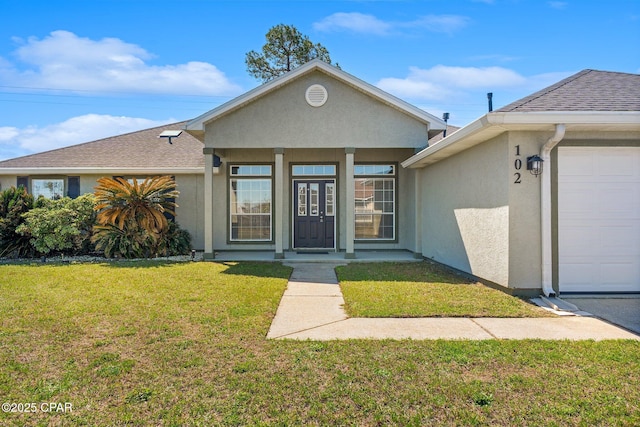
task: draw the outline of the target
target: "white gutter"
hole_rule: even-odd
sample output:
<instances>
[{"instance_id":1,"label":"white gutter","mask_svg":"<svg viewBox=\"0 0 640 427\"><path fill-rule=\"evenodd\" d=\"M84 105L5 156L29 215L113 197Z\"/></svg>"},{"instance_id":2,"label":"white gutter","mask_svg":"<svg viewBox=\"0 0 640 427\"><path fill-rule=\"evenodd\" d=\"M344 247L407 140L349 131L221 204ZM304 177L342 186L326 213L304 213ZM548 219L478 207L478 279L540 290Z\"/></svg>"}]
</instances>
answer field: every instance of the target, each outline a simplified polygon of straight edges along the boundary
<instances>
[{"instance_id":1,"label":"white gutter","mask_svg":"<svg viewBox=\"0 0 640 427\"><path fill-rule=\"evenodd\" d=\"M565 124L555 124L555 134L545 143L540 152L540 156L546 166L547 172L542 174L541 187L541 235L542 257L542 289L545 296L548 297L556 294L552 285L552 248L551 209L551 173L550 154L553 148L564 138L566 129Z\"/></svg>"}]
</instances>

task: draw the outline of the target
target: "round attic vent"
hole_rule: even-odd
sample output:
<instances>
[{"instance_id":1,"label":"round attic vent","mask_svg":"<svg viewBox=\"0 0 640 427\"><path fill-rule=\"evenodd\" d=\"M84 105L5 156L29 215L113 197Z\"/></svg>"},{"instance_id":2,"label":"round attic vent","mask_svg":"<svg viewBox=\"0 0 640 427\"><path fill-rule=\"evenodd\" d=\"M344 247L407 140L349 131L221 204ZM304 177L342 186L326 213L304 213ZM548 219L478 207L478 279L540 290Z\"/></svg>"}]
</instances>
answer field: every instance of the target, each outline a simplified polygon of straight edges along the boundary
<instances>
[{"instance_id":1,"label":"round attic vent","mask_svg":"<svg viewBox=\"0 0 640 427\"><path fill-rule=\"evenodd\" d=\"M317 84L313 84L307 88L305 95L306 100L308 104L314 107L319 107L325 104L327 100L328 96L327 90L324 86Z\"/></svg>"}]
</instances>

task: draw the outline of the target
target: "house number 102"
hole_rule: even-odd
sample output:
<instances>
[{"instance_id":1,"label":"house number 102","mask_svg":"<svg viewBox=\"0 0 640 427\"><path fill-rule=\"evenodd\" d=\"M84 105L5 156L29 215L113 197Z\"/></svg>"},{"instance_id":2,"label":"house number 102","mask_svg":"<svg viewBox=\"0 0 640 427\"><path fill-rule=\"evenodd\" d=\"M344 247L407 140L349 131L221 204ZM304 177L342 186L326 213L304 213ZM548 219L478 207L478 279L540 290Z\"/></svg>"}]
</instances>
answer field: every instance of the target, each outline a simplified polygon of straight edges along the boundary
<instances>
[{"instance_id":1,"label":"house number 102","mask_svg":"<svg viewBox=\"0 0 640 427\"><path fill-rule=\"evenodd\" d=\"M520 147L521 146L517 145L515 146L516 150L516 157L514 162L514 166L516 171L514 174L515 178L514 183L516 184L520 184L521 182L521 175L520 171L522 167L522 160L520 157Z\"/></svg>"}]
</instances>

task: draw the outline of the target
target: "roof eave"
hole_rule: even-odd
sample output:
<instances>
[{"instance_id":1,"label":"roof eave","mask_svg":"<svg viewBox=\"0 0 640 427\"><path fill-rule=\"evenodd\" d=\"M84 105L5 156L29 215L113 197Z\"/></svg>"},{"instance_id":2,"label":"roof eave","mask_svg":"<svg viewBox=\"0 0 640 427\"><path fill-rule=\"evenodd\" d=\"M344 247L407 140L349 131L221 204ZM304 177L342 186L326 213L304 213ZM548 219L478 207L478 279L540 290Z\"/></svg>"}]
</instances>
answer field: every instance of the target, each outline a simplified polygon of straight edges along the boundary
<instances>
[{"instance_id":1,"label":"roof eave","mask_svg":"<svg viewBox=\"0 0 640 427\"><path fill-rule=\"evenodd\" d=\"M105 174L110 175L134 175L169 174L173 175L194 174L204 174L204 167L163 168L154 167L154 168L135 167L127 168L103 167L8 167L4 168L0 166L0 175L95 175Z\"/></svg>"},{"instance_id":2,"label":"roof eave","mask_svg":"<svg viewBox=\"0 0 640 427\"><path fill-rule=\"evenodd\" d=\"M568 130L601 130L605 127L609 130L625 130L640 131L640 111L579 111L561 112L545 111L543 112L493 112L487 114L436 143L419 152L402 163L404 168L420 168L437 162L501 134L507 131L525 130L530 131L542 131L551 130L553 125L561 123L566 125Z\"/></svg>"}]
</instances>

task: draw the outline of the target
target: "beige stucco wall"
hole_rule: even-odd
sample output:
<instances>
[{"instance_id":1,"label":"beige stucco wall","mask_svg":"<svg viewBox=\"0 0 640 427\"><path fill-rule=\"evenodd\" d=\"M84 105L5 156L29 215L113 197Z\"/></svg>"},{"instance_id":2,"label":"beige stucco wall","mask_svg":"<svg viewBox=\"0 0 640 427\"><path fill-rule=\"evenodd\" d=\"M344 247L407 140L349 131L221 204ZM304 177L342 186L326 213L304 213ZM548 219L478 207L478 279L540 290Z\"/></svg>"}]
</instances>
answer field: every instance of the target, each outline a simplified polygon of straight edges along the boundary
<instances>
[{"instance_id":1,"label":"beige stucco wall","mask_svg":"<svg viewBox=\"0 0 640 427\"><path fill-rule=\"evenodd\" d=\"M7 189L13 186L16 186L17 181L17 177L14 175L0 175L0 191Z\"/></svg>"},{"instance_id":2,"label":"beige stucco wall","mask_svg":"<svg viewBox=\"0 0 640 427\"><path fill-rule=\"evenodd\" d=\"M541 289L542 276L541 211L541 177L536 178L526 170L526 158L538 153L554 132L510 131L421 170L419 182L422 201L422 249L425 256L522 293L535 293ZM640 146L640 132L574 132L568 131L558 146L579 145L612 146L627 145ZM550 164L545 164L543 173L552 175L552 207L551 211L554 283L557 287L557 189L556 149L553 149Z\"/></svg>"},{"instance_id":3,"label":"beige stucco wall","mask_svg":"<svg viewBox=\"0 0 640 427\"><path fill-rule=\"evenodd\" d=\"M510 175L508 157L508 137L503 135L427 167L420 174L419 184L421 188L422 254L426 257L504 286L509 285L509 185Z\"/></svg>"},{"instance_id":4,"label":"beige stucco wall","mask_svg":"<svg viewBox=\"0 0 640 427\"><path fill-rule=\"evenodd\" d=\"M195 175L176 175L176 183L181 194L176 201L179 206L176 210L176 220L180 226L191 234L192 240L192 246L196 249L202 249L204 245L203 227L204 223L203 219L204 207L203 175ZM80 175L80 194L93 193L98 179L105 175L98 174L92 175ZM0 175L0 189L5 189L16 185L17 179L17 175ZM42 177L55 177L64 178L64 175L42 175ZM31 174L30 178L36 178L40 176Z\"/></svg>"},{"instance_id":5,"label":"beige stucco wall","mask_svg":"<svg viewBox=\"0 0 640 427\"><path fill-rule=\"evenodd\" d=\"M374 99L351 87L320 72L314 72L291 82L275 91L207 124L205 128L205 146L217 148L271 148L275 147L294 148L314 147L333 148L349 147L376 148L402 147L415 148L427 146L427 125L418 121L399 111ZM322 84L328 91L328 101L321 107L312 107L305 101L305 91L311 84Z\"/></svg>"}]
</instances>

